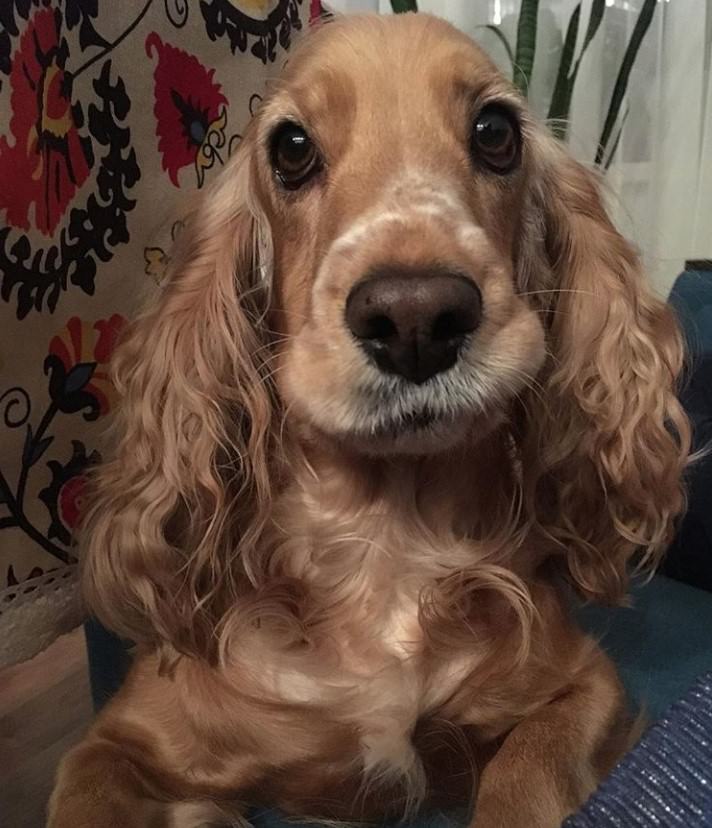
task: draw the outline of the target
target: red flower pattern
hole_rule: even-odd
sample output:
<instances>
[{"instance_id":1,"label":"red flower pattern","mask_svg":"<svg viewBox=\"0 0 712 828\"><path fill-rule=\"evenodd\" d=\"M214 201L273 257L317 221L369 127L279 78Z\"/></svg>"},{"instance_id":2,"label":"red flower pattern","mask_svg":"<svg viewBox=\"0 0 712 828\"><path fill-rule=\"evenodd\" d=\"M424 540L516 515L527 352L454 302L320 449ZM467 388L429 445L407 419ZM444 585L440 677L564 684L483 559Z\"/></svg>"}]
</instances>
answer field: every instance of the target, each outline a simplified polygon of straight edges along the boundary
<instances>
[{"instance_id":1,"label":"red flower pattern","mask_svg":"<svg viewBox=\"0 0 712 828\"><path fill-rule=\"evenodd\" d=\"M72 477L63 484L59 490L57 504L59 517L63 524L70 532L76 528L82 513L87 480L85 474Z\"/></svg>"},{"instance_id":2,"label":"red flower pattern","mask_svg":"<svg viewBox=\"0 0 712 828\"><path fill-rule=\"evenodd\" d=\"M10 76L12 116L9 127L15 142L10 143L5 136L0 137L0 210L5 210L7 224L26 230L31 229L30 208L34 204L33 225L45 235L52 235L77 190L87 178L93 161L90 140L78 133L83 119L78 108L72 105L70 80L64 70L68 53L66 42L60 38L61 13L59 9L41 8L29 21L20 39L19 48L13 57Z\"/></svg>"},{"instance_id":3,"label":"red flower pattern","mask_svg":"<svg viewBox=\"0 0 712 828\"><path fill-rule=\"evenodd\" d=\"M309 23L311 27L319 24L324 13L324 9L320 0L310 0L310 12Z\"/></svg>"},{"instance_id":4,"label":"red flower pattern","mask_svg":"<svg viewBox=\"0 0 712 828\"><path fill-rule=\"evenodd\" d=\"M88 456L84 445L81 441L73 440L71 457L64 463L52 458L46 465L52 475L50 483L39 492L39 498L46 506L50 516L50 524L47 530L47 538L52 541L56 540L65 546L70 546L73 541L75 529L79 526L84 514L85 495L88 481L88 469L101 460L98 452L92 451Z\"/></svg>"},{"instance_id":5,"label":"red flower pattern","mask_svg":"<svg viewBox=\"0 0 712 828\"><path fill-rule=\"evenodd\" d=\"M238 143L228 99L245 94L256 58L270 76L289 52L293 38L310 20L318 26L322 5L316 0L197 0L188 31L179 31L186 21L161 14L147 14L152 3L101 4L93 0L0 0L0 139L0 298L19 319L45 312L60 315L56 329L49 332L43 369L48 381L47 395L30 381L32 366L22 366L14 396L7 398L13 407L8 428L19 428L11 472L0 462L0 531L24 534L28 547L45 556L36 567L33 560L3 561L8 587L41 575L53 564L74 564L73 535L81 520L89 471L101 458L91 445L93 433L83 425L111 412L116 394L107 369L124 319L117 314L73 316L69 292L75 287L103 307L110 298L101 285L102 271L121 246L142 244L141 217L129 223L128 213L156 196L149 183L158 175L175 186L192 184L192 165L200 187L206 172L228 152L226 134ZM225 88L217 82L210 55L243 54L248 71L224 76ZM134 128L144 121L147 80L158 153L147 153ZM146 248L147 271L158 280L171 255L160 248ZM8 364L8 353L0 354L0 373L19 367ZM261 99L256 92L249 100L250 112ZM180 43L192 52L181 51L173 38L189 36ZM151 20L160 33L151 35ZM18 404L27 408L18 419Z\"/></svg>"},{"instance_id":6,"label":"red flower pattern","mask_svg":"<svg viewBox=\"0 0 712 828\"><path fill-rule=\"evenodd\" d=\"M213 165L215 158L220 158L217 150L225 144L226 108L228 101L221 91L221 86L213 80L215 69L207 70L193 55L163 42L157 33L153 32L146 38L146 51L149 56L158 55L158 62L154 74L156 133L159 139L158 148L162 156L162 164L174 186L179 186L178 171L194 164L200 187L205 170Z\"/></svg>"},{"instance_id":7,"label":"red flower pattern","mask_svg":"<svg viewBox=\"0 0 712 828\"><path fill-rule=\"evenodd\" d=\"M106 414L111 408L116 393L108 371L108 365L119 336L126 323L125 317L115 313L109 319L99 320L93 324L83 321L78 317L72 317L60 334L54 336L50 342L49 353L60 361L67 376L78 365L96 363L95 367L88 382L81 388L82 392L91 395L98 405L100 416Z\"/></svg>"}]
</instances>

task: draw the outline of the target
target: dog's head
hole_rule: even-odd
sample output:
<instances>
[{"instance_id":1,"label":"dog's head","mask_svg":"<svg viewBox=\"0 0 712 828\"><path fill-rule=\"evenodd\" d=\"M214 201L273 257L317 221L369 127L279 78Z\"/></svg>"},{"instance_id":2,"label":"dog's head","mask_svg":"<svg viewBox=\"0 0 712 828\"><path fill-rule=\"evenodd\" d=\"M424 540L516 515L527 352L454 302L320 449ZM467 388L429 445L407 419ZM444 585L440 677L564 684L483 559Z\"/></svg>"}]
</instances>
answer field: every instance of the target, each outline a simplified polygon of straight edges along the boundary
<instances>
[{"instance_id":1,"label":"dog's head","mask_svg":"<svg viewBox=\"0 0 712 828\"><path fill-rule=\"evenodd\" d=\"M522 479L525 523L565 554L570 574L582 592L616 598L625 587L627 561L638 547L657 555L683 502L680 478L689 435L673 391L683 355L674 318L647 289L635 253L609 223L595 176L573 160L529 114L522 99L475 44L443 21L424 15L349 18L326 24L297 50L220 179L204 194L178 245L172 272L156 305L139 321L119 357L119 383L125 395L119 455L102 469L88 525L85 584L94 606L115 626L133 636L154 636L194 651L234 596L236 578L260 579L257 551L277 483L289 474L289 440L319 441L334 453L396 456L464 451L506 429Z\"/></svg>"},{"instance_id":2,"label":"dog's head","mask_svg":"<svg viewBox=\"0 0 712 828\"><path fill-rule=\"evenodd\" d=\"M366 18L328 25L291 63L284 82L262 110L251 148L255 173L275 242L274 271L279 333L285 336L276 384L293 413L314 428L370 452L432 452L488 431L519 392L535 379L545 357L545 331L536 307L521 292L527 288L517 280L527 219L526 189L536 160L534 129L517 95L474 43L436 19L413 16L401 19Z\"/></svg>"}]
</instances>

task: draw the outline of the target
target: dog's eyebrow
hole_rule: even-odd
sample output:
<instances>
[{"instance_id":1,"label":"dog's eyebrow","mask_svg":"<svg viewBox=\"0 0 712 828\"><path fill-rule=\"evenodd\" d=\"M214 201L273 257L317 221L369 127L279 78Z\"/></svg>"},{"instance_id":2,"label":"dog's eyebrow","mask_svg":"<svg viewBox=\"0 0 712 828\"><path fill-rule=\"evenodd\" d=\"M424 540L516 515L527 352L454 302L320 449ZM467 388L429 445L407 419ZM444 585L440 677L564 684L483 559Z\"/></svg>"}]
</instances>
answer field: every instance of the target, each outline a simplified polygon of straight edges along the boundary
<instances>
[{"instance_id":1,"label":"dog's eyebrow","mask_svg":"<svg viewBox=\"0 0 712 828\"><path fill-rule=\"evenodd\" d=\"M509 107L518 115L523 113L523 108L521 100L515 90L507 83L496 77L486 78L478 78L459 76L451 79L450 87L451 93L454 97L467 103L470 107L478 108L485 104L499 102Z\"/></svg>"},{"instance_id":2,"label":"dog's eyebrow","mask_svg":"<svg viewBox=\"0 0 712 828\"><path fill-rule=\"evenodd\" d=\"M263 144L278 124L286 120L294 121L304 128L309 134L322 148L328 144L336 153L341 152L340 142L348 139L354 116L354 102L357 93L354 84L346 73L331 69L323 69L310 76L308 83L293 84L285 88L267 105L258 138ZM326 140L324 132L329 130L329 125L336 123L340 126L339 132L329 131L330 141Z\"/></svg>"}]
</instances>

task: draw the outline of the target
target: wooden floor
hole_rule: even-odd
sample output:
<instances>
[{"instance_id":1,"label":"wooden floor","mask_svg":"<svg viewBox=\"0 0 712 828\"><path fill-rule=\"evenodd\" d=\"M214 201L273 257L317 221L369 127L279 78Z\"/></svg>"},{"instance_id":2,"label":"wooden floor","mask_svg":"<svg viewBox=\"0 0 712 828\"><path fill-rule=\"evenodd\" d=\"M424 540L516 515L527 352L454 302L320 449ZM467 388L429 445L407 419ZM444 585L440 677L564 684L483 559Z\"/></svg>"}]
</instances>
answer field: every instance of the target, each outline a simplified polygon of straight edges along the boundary
<instances>
[{"instance_id":1,"label":"wooden floor","mask_svg":"<svg viewBox=\"0 0 712 828\"><path fill-rule=\"evenodd\" d=\"M92 713L83 632L79 629L73 633L63 636L47 649L29 662L0 670L0 825L4 828L44 828L46 805L58 761L68 748L79 740L90 724Z\"/></svg>"}]
</instances>

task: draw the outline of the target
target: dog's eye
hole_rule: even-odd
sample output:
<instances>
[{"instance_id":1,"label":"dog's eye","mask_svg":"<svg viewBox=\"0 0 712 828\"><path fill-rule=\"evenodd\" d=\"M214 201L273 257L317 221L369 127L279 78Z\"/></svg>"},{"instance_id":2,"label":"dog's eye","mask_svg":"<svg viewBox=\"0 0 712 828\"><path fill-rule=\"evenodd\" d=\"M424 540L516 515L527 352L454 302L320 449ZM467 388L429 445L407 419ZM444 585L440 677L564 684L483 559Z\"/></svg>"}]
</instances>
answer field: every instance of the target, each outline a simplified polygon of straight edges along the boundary
<instances>
[{"instance_id":1,"label":"dog's eye","mask_svg":"<svg viewBox=\"0 0 712 828\"><path fill-rule=\"evenodd\" d=\"M513 113L501 106L492 104L484 107L475 120L471 141L471 147L473 156L494 172L501 174L509 173L517 166L520 155L520 132L518 123Z\"/></svg>"},{"instance_id":2,"label":"dog's eye","mask_svg":"<svg viewBox=\"0 0 712 828\"><path fill-rule=\"evenodd\" d=\"M303 185L320 167L320 158L315 146L303 128L293 123L286 123L277 129L272 139L271 148L272 163L275 174L281 183L288 189L296 189Z\"/></svg>"}]
</instances>

